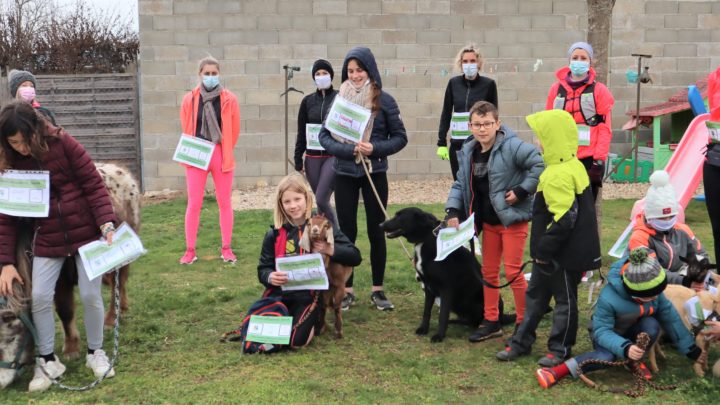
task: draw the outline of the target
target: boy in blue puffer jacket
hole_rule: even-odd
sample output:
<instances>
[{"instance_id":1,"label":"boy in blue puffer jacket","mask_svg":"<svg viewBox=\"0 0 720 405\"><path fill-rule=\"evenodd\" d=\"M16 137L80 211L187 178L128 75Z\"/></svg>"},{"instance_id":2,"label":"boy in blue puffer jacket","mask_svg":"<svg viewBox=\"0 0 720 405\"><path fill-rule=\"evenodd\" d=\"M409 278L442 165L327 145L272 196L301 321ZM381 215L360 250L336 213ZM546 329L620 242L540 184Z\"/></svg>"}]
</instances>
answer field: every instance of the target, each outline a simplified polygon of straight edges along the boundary
<instances>
[{"instance_id":1,"label":"boy in blue puffer jacket","mask_svg":"<svg viewBox=\"0 0 720 405\"><path fill-rule=\"evenodd\" d=\"M629 261L623 260L617 261L612 267L608 276L608 284L601 292L592 320L593 329L592 340L594 351L582 354L552 368L543 368L536 370L536 376L541 387L548 388L556 384L559 380L568 375L578 378L578 365L589 359L608 361L619 359L641 360L645 353L643 349L633 343L639 333L646 332L650 338L649 348L658 337L661 328L676 345L678 351L696 362L702 353L671 303L662 293L667 285L667 275L654 257L648 255L646 250L636 249L631 252ZM600 364L587 364L581 368L584 373L608 367ZM648 380L651 376L643 363L637 363Z\"/></svg>"}]
</instances>

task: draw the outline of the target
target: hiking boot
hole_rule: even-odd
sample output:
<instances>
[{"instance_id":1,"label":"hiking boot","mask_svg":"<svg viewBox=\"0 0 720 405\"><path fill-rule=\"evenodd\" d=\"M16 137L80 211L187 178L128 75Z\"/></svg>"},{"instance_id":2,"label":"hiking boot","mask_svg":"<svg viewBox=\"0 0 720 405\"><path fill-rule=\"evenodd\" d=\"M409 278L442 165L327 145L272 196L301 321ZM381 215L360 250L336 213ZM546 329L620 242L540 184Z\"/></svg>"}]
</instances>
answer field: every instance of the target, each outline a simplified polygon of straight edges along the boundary
<instances>
[{"instance_id":1,"label":"hiking boot","mask_svg":"<svg viewBox=\"0 0 720 405\"><path fill-rule=\"evenodd\" d=\"M28 392L39 392L47 390L52 384L51 379L57 379L65 372L66 368L55 355L55 360L46 362L43 358L40 357L36 358L36 362L33 379L29 382Z\"/></svg>"},{"instance_id":2,"label":"hiking boot","mask_svg":"<svg viewBox=\"0 0 720 405\"><path fill-rule=\"evenodd\" d=\"M236 263L237 259L235 255L232 251L230 247L223 247L221 250L221 259L226 263L230 263L232 264Z\"/></svg>"},{"instance_id":3,"label":"hiking boot","mask_svg":"<svg viewBox=\"0 0 720 405\"><path fill-rule=\"evenodd\" d=\"M380 290L381 291L376 291L372 292L371 297L371 302L375 305L377 309L382 311L394 309L394 306L389 299L385 296L384 291Z\"/></svg>"},{"instance_id":4,"label":"hiking boot","mask_svg":"<svg viewBox=\"0 0 720 405\"><path fill-rule=\"evenodd\" d=\"M502 330L499 321L493 321L483 320L477 329L469 337L469 342L480 342L491 338L498 337L502 336Z\"/></svg>"},{"instance_id":5,"label":"hiking boot","mask_svg":"<svg viewBox=\"0 0 720 405\"><path fill-rule=\"evenodd\" d=\"M542 388L547 389L555 385L559 380L553 370L549 368L544 368L536 370L535 374L539 384Z\"/></svg>"},{"instance_id":6,"label":"hiking boot","mask_svg":"<svg viewBox=\"0 0 720 405\"><path fill-rule=\"evenodd\" d=\"M538 360L537 364L543 367L549 368L554 367L564 362L564 358L562 356L558 356L552 353L548 353L543 357Z\"/></svg>"},{"instance_id":7,"label":"hiking boot","mask_svg":"<svg viewBox=\"0 0 720 405\"><path fill-rule=\"evenodd\" d=\"M345 311L349 310L351 306L355 303L356 299L355 295L351 292L346 292L346 293L341 303L341 310Z\"/></svg>"},{"instance_id":8,"label":"hiking boot","mask_svg":"<svg viewBox=\"0 0 720 405\"><path fill-rule=\"evenodd\" d=\"M193 263L198 260L198 258L194 249L187 249L185 253L181 258L178 263L185 265L189 265Z\"/></svg>"},{"instance_id":9,"label":"hiking boot","mask_svg":"<svg viewBox=\"0 0 720 405\"><path fill-rule=\"evenodd\" d=\"M503 350L497 353L496 354L496 359L500 361L513 361L522 356L528 355L530 353L524 353L516 349L511 346L508 346Z\"/></svg>"},{"instance_id":10,"label":"hiking boot","mask_svg":"<svg viewBox=\"0 0 720 405\"><path fill-rule=\"evenodd\" d=\"M93 354L86 354L86 367L92 369L95 377L99 379L104 376L107 378L111 378L115 376L115 372L114 368L110 368L109 360L105 352L101 349L96 349ZM107 373L106 377L105 375L106 371Z\"/></svg>"}]
</instances>

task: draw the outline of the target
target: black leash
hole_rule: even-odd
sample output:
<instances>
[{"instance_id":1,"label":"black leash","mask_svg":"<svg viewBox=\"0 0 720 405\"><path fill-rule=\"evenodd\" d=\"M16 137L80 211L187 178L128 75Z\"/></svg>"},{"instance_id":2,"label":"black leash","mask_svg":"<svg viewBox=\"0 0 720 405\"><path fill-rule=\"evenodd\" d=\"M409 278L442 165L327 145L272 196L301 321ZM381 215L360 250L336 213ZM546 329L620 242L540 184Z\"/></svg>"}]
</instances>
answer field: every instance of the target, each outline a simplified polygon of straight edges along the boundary
<instances>
[{"instance_id":1,"label":"black leash","mask_svg":"<svg viewBox=\"0 0 720 405\"><path fill-rule=\"evenodd\" d=\"M482 282L486 287L494 289L501 289L506 287L512 284L518 277L523 276L524 278L524 273L525 267L529 264L533 263L533 260L528 260L522 264L520 269L513 278L504 284L500 285L495 285L487 281L483 277L480 278Z\"/></svg>"}]
</instances>

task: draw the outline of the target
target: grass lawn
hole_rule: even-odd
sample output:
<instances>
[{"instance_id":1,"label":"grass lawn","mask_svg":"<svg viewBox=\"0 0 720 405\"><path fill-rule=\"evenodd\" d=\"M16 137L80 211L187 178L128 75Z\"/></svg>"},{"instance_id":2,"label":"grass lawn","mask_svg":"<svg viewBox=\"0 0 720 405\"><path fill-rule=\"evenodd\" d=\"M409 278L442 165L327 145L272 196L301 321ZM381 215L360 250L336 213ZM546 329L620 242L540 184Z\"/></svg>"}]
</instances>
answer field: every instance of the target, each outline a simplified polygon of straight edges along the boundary
<instances>
[{"instance_id":1,"label":"grass lawn","mask_svg":"<svg viewBox=\"0 0 720 405\"><path fill-rule=\"evenodd\" d=\"M118 376L87 393L72 393L53 388L48 392L30 395L26 393L31 371L0 394L0 403L412 403L523 403L534 404L649 403L715 403L720 396L720 380L693 378L690 362L667 346L668 359L661 363L662 372L654 377L660 383L686 382L677 391L650 391L643 397L634 401L621 394L598 393L570 379L547 391L540 389L533 374L537 358L544 354L550 318L542 321L533 354L513 363L498 363L493 355L504 346L501 339L474 344L467 342L468 328L451 324L444 342L433 345L428 338L437 329L437 310L433 315L430 334L420 338L413 333L421 318L423 295L414 277L414 272L397 241L389 239L386 289L397 310L383 314L370 306L369 249L363 224L357 240L365 260L356 270L357 305L345 314L345 339L336 342L331 333L318 337L307 349L270 355L242 355L239 343L219 343L220 334L236 328L250 304L259 297L263 289L257 280L256 266L262 239L271 221L271 212L263 210L236 212L233 247L240 261L235 265L225 265L218 259L220 246L217 209L213 199L206 200L198 243L199 262L187 267L176 263L184 250L183 224L185 201L181 199L144 208L141 236L149 253L133 265L129 288L130 313L122 320ZM605 253L626 224L632 201L626 200L605 201L602 242ZM687 212L687 221L710 252L713 244L705 207L693 201ZM591 349L585 327L590 319L586 285L581 285L580 326L575 354ZM84 360L69 361L64 383L77 385L89 382L91 374L84 368ZM628 373L617 369L593 374L597 382L627 386ZM442 216L441 205L426 205L420 207ZM106 350L112 351L112 336L106 332ZM506 303L513 303L509 289L502 292ZM710 361L720 358L720 352L715 348ZM604 261L605 271L612 260L607 256ZM390 206L391 215L401 206ZM358 222L364 224L364 212ZM61 339L58 333L58 353Z\"/></svg>"}]
</instances>

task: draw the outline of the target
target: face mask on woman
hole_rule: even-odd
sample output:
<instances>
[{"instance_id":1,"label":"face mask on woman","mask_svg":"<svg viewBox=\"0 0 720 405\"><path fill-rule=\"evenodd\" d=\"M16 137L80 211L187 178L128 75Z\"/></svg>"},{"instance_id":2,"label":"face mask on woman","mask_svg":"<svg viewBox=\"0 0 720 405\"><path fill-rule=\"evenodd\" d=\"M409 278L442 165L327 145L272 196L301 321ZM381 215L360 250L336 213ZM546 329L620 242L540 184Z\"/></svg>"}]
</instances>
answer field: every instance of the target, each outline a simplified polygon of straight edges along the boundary
<instances>
[{"instance_id":1,"label":"face mask on woman","mask_svg":"<svg viewBox=\"0 0 720 405\"><path fill-rule=\"evenodd\" d=\"M569 66L570 70L574 76L582 76L588 73L590 66L589 62L585 61L574 60L570 62Z\"/></svg>"},{"instance_id":2,"label":"face mask on woman","mask_svg":"<svg viewBox=\"0 0 720 405\"><path fill-rule=\"evenodd\" d=\"M17 91L17 93L21 99L27 102L31 102L35 99L36 95L36 92L34 87L24 86L26 87L20 87Z\"/></svg>"},{"instance_id":3,"label":"face mask on woman","mask_svg":"<svg viewBox=\"0 0 720 405\"><path fill-rule=\"evenodd\" d=\"M323 90L327 89L331 86L332 80L331 76L329 75L317 75L319 76L315 76L315 81L316 85L319 90Z\"/></svg>"},{"instance_id":4,"label":"face mask on woman","mask_svg":"<svg viewBox=\"0 0 720 405\"><path fill-rule=\"evenodd\" d=\"M216 87L219 83L219 75L211 76L213 75L204 75L202 79L203 81L203 85L204 85L206 89L211 90Z\"/></svg>"},{"instance_id":5,"label":"face mask on woman","mask_svg":"<svg viewBox=\"0 0 720 405\"><path fill-rule=\"evenodd\" d=\"M473 78L477 74L478 70L477 64L473 63L469 63L465 64L462 64L462 67L464 75L468 78Z\"/></svg>"},{"instance_id":6,"label":"face mask on woman","mask_svg":"<svg viewBox=\"0 0 720 405\"><path fill-rule=\"evenodd\" d=\"M654 218L656 219L648 219L647 222L653 229L660 231L667 231L673 228L677 221L677 216L673 216L672 218L665 220Z\"/></svg>"}]
</instances>

